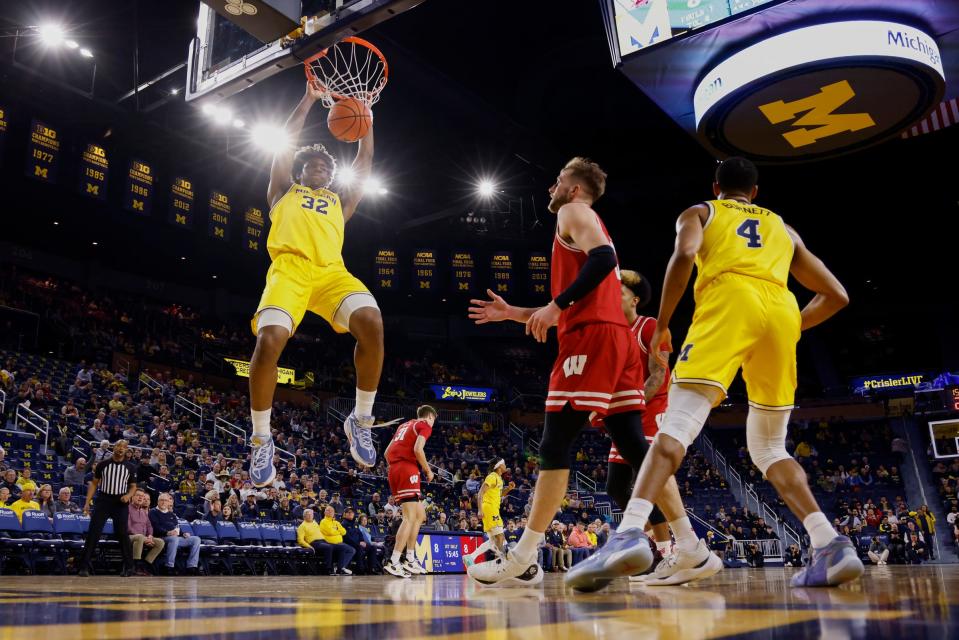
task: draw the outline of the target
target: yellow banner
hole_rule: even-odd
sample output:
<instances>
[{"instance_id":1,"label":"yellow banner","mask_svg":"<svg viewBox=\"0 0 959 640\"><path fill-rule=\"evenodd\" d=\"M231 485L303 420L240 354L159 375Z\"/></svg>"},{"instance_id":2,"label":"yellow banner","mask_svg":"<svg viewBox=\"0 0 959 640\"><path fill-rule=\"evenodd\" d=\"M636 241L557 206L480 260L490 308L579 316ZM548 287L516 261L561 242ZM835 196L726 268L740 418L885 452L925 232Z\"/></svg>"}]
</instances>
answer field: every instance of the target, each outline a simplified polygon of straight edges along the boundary
<instances>
[{"instance_id":1,"label":"yellow banner","mask_svg":"<svg viewBox=\"0 0 959 640\"><path fill-rule=\"evenodd\" d=\"M250 372L250 362L227 358L223 359L234 367L237 376L249 378ZM277 382L281 384L293 384L295 377L295 369L281 368L278 367Z\"/></svg>"}]
</instances>

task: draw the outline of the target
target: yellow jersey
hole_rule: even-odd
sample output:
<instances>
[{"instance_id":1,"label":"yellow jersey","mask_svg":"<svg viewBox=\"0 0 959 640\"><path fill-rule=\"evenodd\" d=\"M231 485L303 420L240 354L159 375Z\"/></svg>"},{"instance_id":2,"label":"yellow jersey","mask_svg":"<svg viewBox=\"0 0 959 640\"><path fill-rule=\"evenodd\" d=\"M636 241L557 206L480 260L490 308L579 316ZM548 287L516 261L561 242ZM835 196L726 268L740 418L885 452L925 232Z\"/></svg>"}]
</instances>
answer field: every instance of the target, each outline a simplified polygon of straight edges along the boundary
<instances>
[{"instance_id":1,"label":"yellow jersey","mask_svg":"<svg viewBox=\"0 0 959 640\"><path fill-rule=\"evenodd\" d=\"M722 274L733 273L768 281L786 288L795 245L781 217L765 208L732 200L713 200L705 202L709 209L709 215L704 226L703 241L695 260L697 271L695 293L697 297L708 284Z\"/></svg>"},{"instance_id":2,"label":"yellow jersey","mask_svg":"<svg viewBox=\"0 0 959 640\"><path fill-rule=\"evenodd\" d=\"M501 502L501 494L503 487L503 482L501 476L495 472L491 472L484 481L486 488L482 503L484 515L488 513L499 513Z\"/></svg>"},{"instance_id":3,"label":"yellow jersey","mask_svg":"<svg viewBox=\"0 0 959 640\"><path fill-rule=\"evenodd\" d=\"M326 188L314 189L294 183L269 212L271 226L267 241L267 247L271 260L282 254L293 254L303 257L319 267L343 262L342 253L345 223L340 196Z\"/></svg>"}]
</instances>

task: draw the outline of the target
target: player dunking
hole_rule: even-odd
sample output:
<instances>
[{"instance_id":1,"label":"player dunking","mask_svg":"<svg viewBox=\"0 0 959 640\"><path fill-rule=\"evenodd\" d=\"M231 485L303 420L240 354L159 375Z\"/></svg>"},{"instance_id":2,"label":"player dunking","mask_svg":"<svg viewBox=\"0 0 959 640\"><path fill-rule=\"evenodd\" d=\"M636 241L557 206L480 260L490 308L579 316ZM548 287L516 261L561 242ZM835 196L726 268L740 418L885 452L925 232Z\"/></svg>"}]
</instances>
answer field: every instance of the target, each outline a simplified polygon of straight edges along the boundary
<instances>
[{"instance_id":1,"label":"player dunking","mask_svg":"<svg viewBox=\"0 0 959 640\"><path fill-rule=\"evenodd\" d=\"M478 507L484 531L489 538L473 552L464 557L464 565L468 568L482 555L491 550L498 555L502 555L506 542L500 510L502 500L516 487L512 481L504 488L504 477L509 472L504 459L499 459L485 479L477 496Z\"/></svg>"},{"instance_id":2,"label":"player dunking","mask_svg":"<svg viewBox=\"0 0 959 640\"><path fill-rule=\"evenodd\" d=\"M616 254L604 224L590 205L604 193L606 175L598 165L584 158L574 158L562 169L550 190L549 210L557 215L551 270L552 301L543 308L516 308L489 290L490 300L473 300L468 316L479 324L507 320L525 323L527 334L544 343L550 327L557 326L559 352L550 377L545 423L540 448L541 470L535 487L533 504L526 529L516 546L500 558L471 566L467 575L481 584L491 586L513 584L532 585L542 582L543 572L536 561L538 548L568 486L570 447L592 412L605 419L606 428L626 459L641 461L647 448L642 432L641 410L644 404L637 343L627 327L620 303L621 294ZM592 587L592 578L587 575L577 588ZM630 567L623 567L621 576L635 573ZM646 567L652 560L652 551L647 547Z\"/></svg>"},{"instance_id":3,"label":"player dunking","mask_svg":"<svg viewBox=\"0 0 959 640\"><path fill-rule=\"evenodd\" d=\"M417 418L400 424L384 455L388 465L388 478L391 494L401 506L402 522L398 530L391 559L383 566L386 571L397 577L408 578L413 574L426 574L415 558L415 546L420 528L427 518L421 502L421 482L420 467L429 483L435 478L425 455L425 445L431 434L437 415L436 409L426 404L417 408Z\"/></svg>"},{"instance_id":4,"label":"player dunking","mask_svg":"<svg viewBox=\"0 0 959 640\"><path fill-rule=\"evenodd\" d=\"M250 391L253 432L250 477L258 488L270 484L276 475L270 417L277 378L277 364L285 345L308 310L322 317L339 333L350 332L356 340L355 361L357 379L355 408L344 424L353 457L359 465L374 466L376 455L369 428L373 425L372 408L381 373L384 352L382 319L377 303L366 287L346 269L342 256L345 223L352 217L363 195L362 187L371 170L373 151L372 128L360 142L353 165L356 186L339 194L329 190L335 176L336 162L322 145L277 151L273 159L268 191L271 225L267 245L272 262L266 278L266 285L250 327L258 338L250 367ZM286 131L294 141L303 128L306 117L321 93L307 82L307 91L286 122Z\"/></svg>"},{"instance_id":5,"label":"player dunking","mask_svg":"<svg viewBox=\"0 0 959 640\"><path fill-rule=\"evenodd\" d=\"M642 464L633 495L620 526L607 545L620 552L614 557L602 550L595 555L605 557L611 574L619 563L639 561L627 548L636 548L630 532L643 528L662 485L679 467L686 450L699 433L712 407L720 402L741 366L750 404L746 427L747 447L753 462L775 487L792 512L804 523L813 547L811 562L792 578L792 586L834 586L857 578L864 570L850 539L837 533L812 496L804 470L786 451L785 440L796 387L796 346L801 332L826 321L849 302L844 288L823 263L806 248L798 234L773 212L751 204L757 193L758 172L751 161L734 156L718 166L713 191L717 199L688 208L678 219L675 249L667 270L657 327L651 343L671 351L669 323L695 266L698 272L695 287L696 308L693 321L675 367L667 412L649 455ZM790 274L802 285L816 294L801 312L786 283ZM665 367L665 355L657 364Z\"/></svg>"}]
</instances>

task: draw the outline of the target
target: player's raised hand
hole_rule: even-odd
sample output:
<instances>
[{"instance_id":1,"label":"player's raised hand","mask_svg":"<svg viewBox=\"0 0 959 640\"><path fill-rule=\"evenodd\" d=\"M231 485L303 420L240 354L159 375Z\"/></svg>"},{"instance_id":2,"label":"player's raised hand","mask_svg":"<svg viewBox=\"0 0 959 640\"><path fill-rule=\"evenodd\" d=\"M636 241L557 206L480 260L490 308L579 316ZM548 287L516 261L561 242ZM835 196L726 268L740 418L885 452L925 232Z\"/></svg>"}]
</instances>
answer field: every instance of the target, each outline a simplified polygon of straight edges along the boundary
<instances>
[{"instance_id":1,"label":"player's raised hand","mask_svg":"<svg viewBox=\"0 0 959 640\"><path fill-rule=\"evenodd\" d=\"M546 342L549 328L558 324L558 320L561 314L561 310L552 300L549 304L539 309L530 316L526 324L526 334L531 335L539 342L543 343Z\"/></svg>"},{"instance_id":2,"label":"player's raised hand","mask_svg":"<svg viewBox=\"0 0 959 640\"><path fill-rule=\"evenodd\" d=\"M306 85L306 95L310 97L312 100L317 101L321 100L321 98L325 96L327 92L323 89L316 85L311 80L307 80Z\"/></svg>"},{"instance_id":3,"label":"player's raised hand","mask_svg":"<svg viewBox=\"0 0 959 640\"><path fill-rule=\"evenodd\" d=\"M470 299L471 306L468 309L470 319L474 320L476 324L483 324L491 322L497 322L509 319L510 305L500 296L495 293L489 288L486 293L490 296L490 300Z\"/></svg>"},{"instance_id":4,"label":"player's raised hand","mask_svg":"<svg viewBox=\"0 0 959 640\"><path fill-rule=\"evenodd\" d=\"M658 323L650 342L650 347L652 348L654 357L659 364L664 367L668 366L668 354L673 351L671 340L671 333L668 327L664 327Z\"/></svg>"}]
</instances>

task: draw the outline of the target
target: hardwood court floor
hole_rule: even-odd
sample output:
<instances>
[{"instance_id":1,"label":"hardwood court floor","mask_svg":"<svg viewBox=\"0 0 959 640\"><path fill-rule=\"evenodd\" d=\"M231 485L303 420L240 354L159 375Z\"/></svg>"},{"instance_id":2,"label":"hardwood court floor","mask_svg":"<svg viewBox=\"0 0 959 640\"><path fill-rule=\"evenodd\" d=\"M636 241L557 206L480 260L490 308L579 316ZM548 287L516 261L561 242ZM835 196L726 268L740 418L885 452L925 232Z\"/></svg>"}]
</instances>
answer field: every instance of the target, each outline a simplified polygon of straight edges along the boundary
<instances>
[{"instance_id":1,"label":"hardwood court floor","mask_svg":"<svg viewBox=\"0 0 959 640\"><path fill-rule=\"evenodd\" d=\"M563 587L561 576L548 574L541 589L480 589L460 575L428 576L406 581L387 577L208 577L192 578L38 577L0 576L0 640L187 638L228 640L442 638L552 640L599 638L697 640L711 638L826 638L830 640L890 638L909 640L959 638L959 566L869 567L861 581L839 589L790 589L787 584L791 569L727 570L695 587L641 588L620 580L601 594L575 595Z\"/></svg>"}]
</instances>

